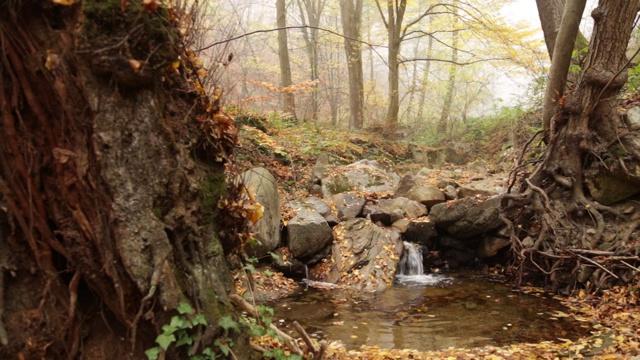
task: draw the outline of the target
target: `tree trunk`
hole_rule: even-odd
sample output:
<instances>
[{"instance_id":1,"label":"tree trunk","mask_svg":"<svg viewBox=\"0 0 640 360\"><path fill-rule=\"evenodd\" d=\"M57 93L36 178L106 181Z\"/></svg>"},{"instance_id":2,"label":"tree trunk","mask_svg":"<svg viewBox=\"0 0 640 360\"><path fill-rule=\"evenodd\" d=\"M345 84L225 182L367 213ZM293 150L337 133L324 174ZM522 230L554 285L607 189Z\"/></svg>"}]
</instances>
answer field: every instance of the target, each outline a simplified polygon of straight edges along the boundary
<instances>
[{"instance_id":1,"label":"tree trunk","mask_svg":"<svg viewBox=\"0 0 640 360\"><path fill-rule=\"evenodd\" d=\"M289 55L287 30L285 29L286 25L286 13L285 0L276 0L277 22L277 27L281 28L278 32L278 49L280 66L281 82L281 86L286 88L293 84L292 79ZM291 114L295 119L296 115L295 100L293 92L284 91L283 96L283 112Z\"/></svg>"},{"instance_id":2,"label":"tree trunk","mask_svg":"<svg viewBox=\"0 0 640 360\"><path fill-rule=\"evenodd\" d=\"M0 202L6 201L6 210L0 210L0 280L0 330L6 328L7 338L0 333L0 358L79 358L89 358L140 359L173 314L180 301L187 301L214 326L200 331L203 342L193 348L199 352L223 331L217 325L223 315L233 315L227 296L233 289L214 218L216 198L224 194L206 189L225 189L223 166L215 158L224 158L235 142L235 129L207 119L205 98L188 95L187 82L170 66L181 57L178 32L162 7L152 11L143 11L140 2L131 2L121 11L121 2L89 0L80 5L65 6L14 1L0 12L0 106L2 129L0 144ZM247 340L238 339L234 350L250 357ZM169 351L166 358L186 358L186 352ZM210 109L228 124L216 105ZM209 199L208 209L201 208L203 198ZM167 87L182 88L172 93Z\"/></svg>"},{"instance_id":3,"label":"tree trunk","mask_svg":"<svg viewBox=\"0 0 640 360\"><path fill-rule=\"evenodd\" d=\"M568 0L564 12L558 35L555 41L554 57L553 57L544 98L545 103L543 115L543 124L545 139L548 139L551 125L551 119L555 113L558 106L558 101L563 95L565 85L569 68L571 63L573 49L584 9L586 5L586 0Z\"/></svg>"},{"instance_id":4,"label":"tree trunk","mask_svg":"<svg viewBox=\"0 0 640 360\"><path fill-rule=\"evenodd\" d=\"M630 254L635 251L628 239L637 226L635 222L611 207L602 204L595 200L597 193L589 193L584 188L597 192L599 188L591 186L594 180L604 176L630 186L640 184L640 177L632 169L640 167L640 139L628 130L616 110L617 94L627 80L626 68L628 64L625 53L636 16L640 8L640 1L601 0L592 15L595 24L592 39L580 81L564 102L551 124L549 144L543 161L523 184L521 196L516 195L511 198L516 204L528 206L518 208L512 225L507 219L518 263L517 270L510 270L514 278L522 280L527 275L544 273L554 291L565 287L569 292L577 283L578 269L591 269L594 275L582 281L594 289L602 289L612 285L612 280L622 284L628 277L629 267L612 258L607 258L606 254ZM559 268L574 269L572 273L559 276ZM593 230L585 232L587 227Z\"/></svg>"},{"instance_id":5,"label":"tree trunk","mask_svg":"<svg viewBox=\"0 0 640 360\"><path fill-rule=\"evenodd\" d=\"M427 60L425 64L422 80L422 83L420 91L420 97L417 117L420 121L424 121L424 110L426 101L427 87L429 83L430 69L431 61ZM433 43L433 37L430 35L426 55L426 59L430 59L432 55Z\"/></svg>"},{"instance_id":6,"label":"tree trunk","mask_svg":"<svg viewBox=\"0 0 640 360\"><path fill-rule=\"evenodd\" d=\"M388 57L387 59L389 70L388 80L389 84L389 103L386 118L386 125L390 130L396 126L398 121L399 105L400 100L399 95L399 57L402 43L401 34L401 29L406 9L406 0L401 0L395 4L391 1L387 1L387 13L388 19L387 23L388 41Z\"/></svg>"},{"instance_id":7,"label":"tree trunk","mask_svg":"<svg viewBox=\"0 0 640 360\"><path fill-rule=\"evenodd\" d=\"M325 4L325 0L298 0L298 5L303 23L304 26L307 22L304 18L308 19L308 23L312 28L307 31L307 29L303 27L303 34L306 44L307 54L310 64L310 79L314 81L319 79L318 48L318 28L320 25L320 20ZM317 86L314 86L311 92L311 119L317 122L319 109Z\"/></svg>"},{"instance_id":8,"label":"tree trunk","mask_svg":"<svg viewBox=\"0 0 640 360\"><path fill-rule=\"evenodd\" d=\"M553 60L553 56L556 39L560 28L566 0L536 0L537 7L546 45L548 50L549 58ZM580 50L588 46L588 41L581 32L578 32L575 43L572 45L574 50Z\"/></svg>"},{"instance_id":9,"label":"tree trunk","mask_svg":"<svg viewBox=\"0 0 640 360\"><path fill-rule=\"evenodd\" d=\"M340 2L343 31L345 36L344 44L349 76L349 88L350 120L349 125L350 129L359 129L363 127L364 95L363 64L362 61L362 47L360 42L348 40L351 39L360 39L363 0L346 0Z\"/></svg>"},{"instance_id":10,"label":"tree trunk","mask_svg":"<svg viewBox=\"0 0 640 360\"><path fill-rule=\"evenodd\" d=\"M453 100L456 82L457 70L457 65L455 64L458 60L458 34L457 25L458 21L457 10L457 6L458 0L453 0L453 4L454 12L452 22L452 27L455 31L452 31L452 50L451 59L452 63L449 70L449 77L447 90L440 119L438 123L437 132L443 136L446 132L448 123L450 120L451 108Z\"/></svg>"}]
</instances>

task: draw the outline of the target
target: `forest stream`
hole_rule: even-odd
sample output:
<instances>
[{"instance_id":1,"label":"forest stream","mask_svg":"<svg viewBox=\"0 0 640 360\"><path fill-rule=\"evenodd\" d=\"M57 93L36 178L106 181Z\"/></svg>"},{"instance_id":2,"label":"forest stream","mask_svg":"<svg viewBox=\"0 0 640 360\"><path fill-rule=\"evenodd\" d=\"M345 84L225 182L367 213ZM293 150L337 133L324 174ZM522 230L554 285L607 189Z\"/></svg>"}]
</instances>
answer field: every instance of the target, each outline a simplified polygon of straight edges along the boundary
<instances>
[{"instance_id":1,"label":"forest stream","mask_svg":"<svg viewBox=\"0 0 640 360\"><path fill-rule=\"evenodd\" d=\"M291 296L271 303L275 311L274 318L279 327L290 328L294 320L303 325L311 336L319 339L340 340L349 351L364 345L400 349L414 349L422 351L445 349L450 347L469 348L490 345L502 346L511 344L529 342L574 340L589 333L590 325L564 316L565 309L559 301L543 294L519 292L474 270L462 270L443 274L409 275L398 275L393 286L369 299L354 300L338 289L319 289L305 286L303 282L296 293Z\"/></svg>"}]
</instances>

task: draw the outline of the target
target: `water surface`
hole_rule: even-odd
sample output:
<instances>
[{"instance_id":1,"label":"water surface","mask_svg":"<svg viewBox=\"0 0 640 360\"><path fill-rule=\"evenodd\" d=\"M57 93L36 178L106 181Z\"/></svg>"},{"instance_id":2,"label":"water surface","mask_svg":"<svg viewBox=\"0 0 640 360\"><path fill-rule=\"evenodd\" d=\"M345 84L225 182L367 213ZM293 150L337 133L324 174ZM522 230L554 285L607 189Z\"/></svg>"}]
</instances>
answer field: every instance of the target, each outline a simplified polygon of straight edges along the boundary
<instances>
[{"instance_id":1,"label":"water surface","mask_svg":"<svg viewBox=\"0 0 640 360\"><path fill-rule=\"evenodd\" d=\"M355 349L363 345L377 345L383 348L410 348L424 351L455 347L474 347L488 345L504 345L522 342L536 342L544 340L575 339L589 333L587 325L568 318L550 319L553 312L567 310L555 300L515 292L503 284L492 282L472 272L460 272L445 276L423 275L409 275L400 278L401 282L367 300L357 301L348 300L338 289L322 290L301 288L294 296L271 304L275 310L275 320L280 322L280 326L289 326L296 319L312 337L343 341L348 349Z\"/></svg>"}]
</instances>

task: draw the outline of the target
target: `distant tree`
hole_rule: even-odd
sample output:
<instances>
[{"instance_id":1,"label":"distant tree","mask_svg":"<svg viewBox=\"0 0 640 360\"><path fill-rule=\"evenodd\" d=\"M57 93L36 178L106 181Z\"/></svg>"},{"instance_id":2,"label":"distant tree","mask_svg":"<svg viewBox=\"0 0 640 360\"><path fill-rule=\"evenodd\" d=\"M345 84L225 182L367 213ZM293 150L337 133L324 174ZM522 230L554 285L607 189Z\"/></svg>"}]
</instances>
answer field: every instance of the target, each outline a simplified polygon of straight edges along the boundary
<instances>
[{"instance_id":1,"label":"distant tree","mask_svg":"<svg viewBox=\"0 0 640 360\"><path fill-rule=\"evenodd\" d=\"M276 0L277 26L281 30L278 30L278 49L280 66L281 82L281 86L286 88L293 84L289 56L288 41L287 30L283 28L287 27L286 16L286 7L285 0ZM283 111L292 114L293 117L296 117L295 99L293 92L285 91L283 94Z\"/></svg>"},{"instance_id":2,"label":"distant tree","mask_svg":"<svg viewBox=\"0 0 640 360\"><path fill-rule=\"evenodd\" d=\"M349 127L352 129L361 129L363 125L364 89L362 54L362 45L359 41L361 34L361 28L363 0L340 0L342 23L343 31L345 36L344 43L349 79L349 90L350 116Z\"/></svg>"},{"instance_id":3,"label":"distant tree","mask_svg":"<svg viewBox=\"0 0 640 360\"><path fill-rule=\"evenodd\" d=\"M310 79L313 81L319 79L318 48L318 35L321 16L325 6L326 0L297 0L297 3L301 19L303 25L309 25L310 28L303 27L302 30L306 45L306 51L309 59L310 69ZM314 88L311 92L311 119L317 122L319 109L317 86L314 85Z\"/></svg>"},{"instance_id":4,"label":"distant tree","mask_svg":"<svg viewBox=\"0 0 640 360\"><path fill-rule=\"evenodd\" d=\"M447 131L447 126L451 113L451 107L453 100L456 83L458 55L458 50L459 30L457 29L458 23L457 9L458 5L458 0L453 0L452 4L453 8L452 25L452 29L451 62L449 69L449 77L447 85L447 91L445 95L443 106L437 129L439 134L443 134Z\"/></svg>"}]
</instances>

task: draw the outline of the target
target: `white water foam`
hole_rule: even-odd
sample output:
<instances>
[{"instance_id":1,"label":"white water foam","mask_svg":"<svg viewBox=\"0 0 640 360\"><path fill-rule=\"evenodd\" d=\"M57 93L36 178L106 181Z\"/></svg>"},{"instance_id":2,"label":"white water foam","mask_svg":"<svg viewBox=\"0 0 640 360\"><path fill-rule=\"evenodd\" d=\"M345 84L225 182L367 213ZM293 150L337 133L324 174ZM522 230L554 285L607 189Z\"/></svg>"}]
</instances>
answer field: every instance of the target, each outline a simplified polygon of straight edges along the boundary
<instances>
[{"instance_id":1,"label":"white water foam","mask_svg":"<svg viewBox=\"0 0 640 360\"><path fill-rule=\"evenodd\" d=\"M398 266L398 272L396 276L398 283L410 285L427 285L431 286L440 284L444 282L448 282L450 278L446 276L437 274L424 274L422 250L420 245L408 242L404 242L404 249L403 256Z\"/></svg>"}]
</instances>

